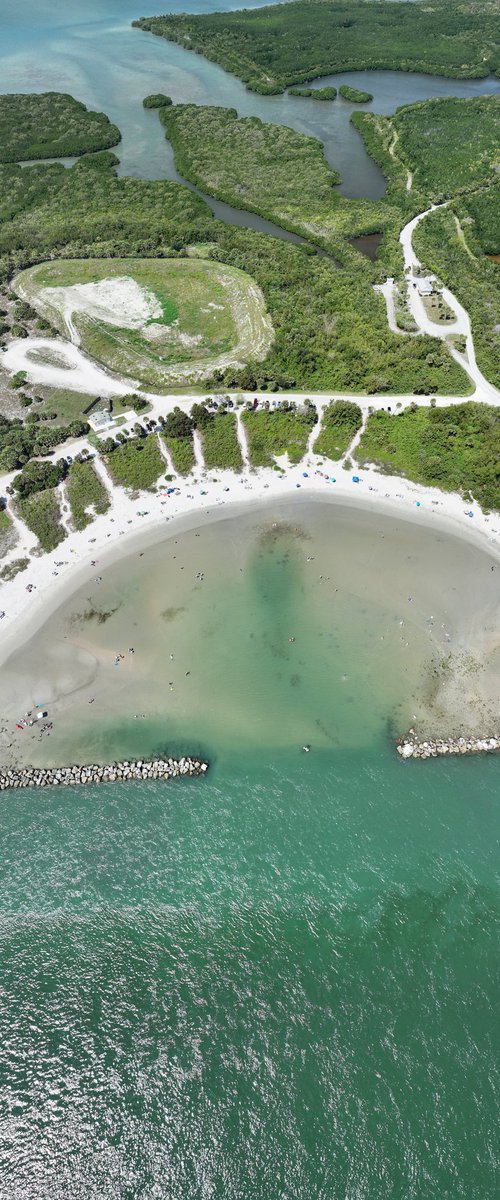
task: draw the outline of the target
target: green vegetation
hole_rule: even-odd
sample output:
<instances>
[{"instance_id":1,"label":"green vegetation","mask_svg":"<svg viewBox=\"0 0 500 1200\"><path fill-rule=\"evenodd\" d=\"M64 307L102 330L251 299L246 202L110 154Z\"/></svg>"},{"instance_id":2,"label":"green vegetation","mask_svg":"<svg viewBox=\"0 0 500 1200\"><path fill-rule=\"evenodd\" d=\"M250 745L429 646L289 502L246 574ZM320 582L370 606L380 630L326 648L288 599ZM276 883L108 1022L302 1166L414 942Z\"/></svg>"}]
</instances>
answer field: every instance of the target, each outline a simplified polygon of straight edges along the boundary
<instances>
[{"instance_id":1,"label":"green vegetation","mask_svg":"<svg viewBox=\"0 0 500 1200\"><path fill-rule=\"evenodd\" d=\"M87 423L90 407L96 404L96 397L68 389L51 387L41 384L35 384L33 388L36 414L40 416L43 428L45 428L44 422L48 412L55 412L57 421L67 423L63 428L75 427L74 422L79 421Z\"/></svg>"},{"instance_id":2,"label":"green vegetation","mask_svg":"<svg viewBox=\"0 0 500 1200\"><path fill-rule=\"evenodd\" d=\"M467 242L471 236L477 240L477 249L488 255L495 255L500 254L500 182L483 189L462 197L462 203L463 215L462 226Z\"/></svg>"},{"instance_id":3,"label":"green vegetation","mask_svg":"<svg viewBox=\"0 0 500 1200\"><path fill-rule=\"evenodd\" d=\"M24 558L14 559L0 570L0 580L7 582L15 578L17 574L25 570L30 564L30 559L26 557Z\"/></svg>"},{"instance_id":4,"label":"green vegetation","mask_svg":"<svg viewBox=\"0 0 500 1200\"><path fill-rule=\"evenodd\" d=\"M13 486L21 499L28 497L35 493L56 487L65 479L67 472L67 465L65 460L53 461L42 461L34 460L27 463L22 472L13 478Z\"/></svg>"},{"instance_id":5,"label":"green vegetation","mask_svg":"<svg viewBox=\"0 0 500 1200\"><path fill-rule=\"evenodd\" d=\"M453 211L447 209L434 212L418 225L413 236L413 245L420 260L441 279L446 283L469 312L478 364L485 375L495 386L500 386L500 273L496 265L483 256L471 259L457 230Z\"/></svg>"},{"instance_id":6,"label":"green vegetation","mask_svg":"<svg viewBox=\"0 0 500 1200\"><path fill-rule=\"evenodd\" d=\"M94 315L91 298L87 312L83 309L81 292L71 318L78 330L83 348L95 359L114 372L138 379L143 385L161 388L178 379L190 382L192 367L205 372L233 351L241 362L251 354L263 357L270 341L270 331L263 299L254 283L246 274L197 256L188 258L67 259L44 263L19 274L12 286L66 336L72 286L116 280L119 295L125 280L134 281L141 290L138 297L144 304L145 314L136 318L132 310L130 325L122 328L114 322L113 299L108 300L109 318Z\"/></svg>"},{"instance_id":7,"label":"green vegetation","mask_svg":"<svg viewBox=\"0 0 500 1200\"><path fill-rule=\"evenodd\" d=\"M492 406L470 402L450 407L419 407L415 405L393 416L380 409L369 418L358 447L357 455L359 462L379 464L386 472L405 476L421 483L459 492L468 498L470 494L485 508L500 508L500 411Z\"/></svg>"},{"instance_id":8,"label":"green vegetation","mask_svg":"<svg viewBox=\"0 0 500 1200\"><path fill-rule=\"evenodd\" d=\"M427 198L436 201L483 183L496 180L500 166L500 95L460 99L452 98L433 99L398 109L391 122L399 137L397 153L412 169L415 187L421 190Z\"/></svg>"},{"instance_id":9,"label":"green vegetation","mask_svg":"<svg viewBox=\"0 0 500 1200\"><path fill-rule=\"evenodd\" d=\"M181 105L161 111L160 115L174 150L176 166L184 177L226 202L261 214L314 240L328 243L330 233L335 231L335 208L341 206L341 199L331 191L339 181L338 173L332 171L324 159L322 146L319 141L284 127L263 123L258 117L238 118L235 109Z\"/></svg>"},{"instance_id":10,"label":"green vegetation","mask_svg":"<svg viewBox=\"0 0 500 1200\"><path fill-rule=\"evenodd\" d=\"M163 439L171 457L174 468L177 474L184 476L188 475L195 465L195 460L192 436L178 437L167 436L165 435Z\"/></svg>"},{"instance_id":11,"label":"green vegetation","mask_svg":"<svg viewBox=\"0 0 500 1200\"><path fill-rule=\"evenodd\" d=\"M77 420L66 426L48 425L48 413L42 413L44 419L37 413L30 414L24 424L19 417L10 419L0 414L0 470L9 471L21 467L34 456L48 454L55 446L59 445L71 437L79 437L86 433L90 427L85 421Z\"/></svg>"},{"instance_id":12,"label":"green vegetation","mask_svg":"<svg viewBox=\"0 0 500 1200\"><path fill-rule=\"evenodd\" d=\"M343 400L338 400L329 404L323 414L321 430L313 446L314 452L334 460L338 459L345 453L362 423L362 413L360 407L354 402Z\"/></svg>"},{"instance_id":13,"label":"green vegetation","mask_svg":"<svg viewBox=\"0 0 500 1200\"><path fill-rule=\"evenodd\" d=\"M203 201L178 183L116 178L112 154L87 155L71 170L50 164L22 169L16 166L0 166L0 277L48 260L55 284L60 259L69 286L79 278L78 260L89 260L104 279L134 259L134 269L143 269L142 281L155 292L161 269L175 271L177 279L190 273L194 263L219 271L227 265L247 274L261 288L275 333L270 343L270 326L260 308L261 350L254 356L256 324L248 332L249 353L243 356L230 350L208 364L214 387L317 390L467 393L467 378L437 339L401 338L388 331L384 301L373 293L372 285L386 273L397 275L402 265L397 235L402 223L404 205L413 206L416 197L397 184L389 202L347 201L331 187L336 177L324 161L320 142L256 122L241 122L225 109L161 108L164 122L177 112L190 114L178 148L189 172L191 156L209 175L211 168L203 149L208 131L217 160L218 176L210 175L210 189L239 206L254 207L280 224L296 227L304 236L326 245L342 268L302 247L214 220ZM106 355L109 364L142 351L140 333L88 323L89 352ZM376 265L354 252L347 238L369 232L384 232ZM176 299L164 288L162 334L174 328ZM211 323L221 312L202 302L194 305L196 320ZM174 386L193 386L190 361ZM150 359L151 371L171 369ZM294 170L290 170L290 137L293 141ZM182 348L186 355L197 352L198 344ZM259 318L252 299L245 310ZM46 414L34 404L29 412ZM188 336L199 337L199 327Z\"/></svg>"},{"instance_id":14,"label":"green vegetation","mask_svg":"<svg viewBox=\"0 0 500 1200\"><path fill-rule=\"evenodd\" d=\"M310 88L292 87L288 91L288 95L310 98L321 101L333 101L336 97L338 90L334 87Z\"/></svg>"},{"instance_id":15,"label":"green vegetation","mask_svg":"<svg viewBox=\"0 0 500 1200\"><path fill-rule=\"evenodd\" d=\"M0 558L5 557L10 551L17 540L17 534L12 521L8 514L5 510L0 508Z\"/></svg>"},{"instance_id":16,"label":"green vegetation","mask_svg":"<svg viewBox=\"0 0 500 1200\"><path fill-rule=\"evenodd\" d=\"M236 421L235 415L231 412L219 412L211 415L211 420L204 426L202 434L203 452L205 463L207 469L230 469L236 471L241 471L243 465L240 446L237 438Z\"/></svg>"},{"instance_id":17,"label":"green vegetation","mask_svg":"<svg viewBox=\"0 0 500 1200\"><path fill-rule=\"evenodd\" d=\"M107 491L92 466L90 462L73 462L69 469L67 480L67 494L74 526L78 530L84 529L93 519L95 514L101 514L106 512L111 505ZM89 513L88 509L95 510Z\"/></svg>"},{"instance_id":18,"label":"green vegetation","mask_svg":"<svg viewBox=\"0 0 500 1200\"><path fill-rule=\"evenodd\" d=\"M402 215L384 203L346 201L331 189L335 176L324 161L320 142L252 118L239 121L233 109L174 106L161 115L173 143L177 168L209 192L237 206L242 205L330 247L346 269L338 270L332 261L309 256L306 251L238 229L223 230L209 254L248 269L262 288L275 330L275 342L263 366L253 363L241 371L231 367L213 373L213 383L250 390L261 385L357 391L418 391L467 392L470 385L442 345L429 338L402 339L388 330L385 304L371 289L382 267L355 253L346 237L388 228L398 233ZM395 273L400 269L400 254L397 250Z\"/></svg>"},{"instance_id":19,"label":"green vegetation","mask_svg":"<svg viewBox=\"0 0 500 1200\"><path fill-rule=\"evenodd\" d=\"M25 499L18 499L17 508L19 515L26 525L36 536L43 550L50 553L65 538L65 533L60 521L60 507L56 494L50 489L27 496Z\"/></svg>"},{"instance_id":20,"label":"green vegetation","mask_svg":"<svg viewBox=\"0 0 500 1200\"><path fill-rule=\"evenodd\" d=\"M0 96L0 162L11 163L23 160L55 157L76 156L114 146L120 141L120 132L103 113L88 111L84 105L67 94L51 92L40 94L9 94Z\"/></svg>"},{"instance_id":21,"label":"green vegetation","mask_svg":"<svg viewBox=\"0 0 500 1200\"><path fill-rule=\"evenodd\" d=\"M195 460L192 433L195 423L195 418L191 415L182 411L178 406L163 420L163 440L169 452L175 469L178 474L187 475L193 468ZM201 419L202 412L206 414L207 419L209 414L203 405L194 405L194 411L198 410L198 415Z\"/></svg>"},{"instance_id":22,"label":"green vegetation","mask_svg":"<svg viewBox=\"0 0 500 1200\"><path fill-rule=\"evenodd\" d=\"M0 280L26 266L52 258L112 258L173 256L192 242L206 241L215 223L209 210L202 200L180 184L163 181L142 180L129 177L117 178L113 170L117 160L109 152L84 157L69 170L58 164L27 166L0 166Z\"/></svg>"},{"instance_id":23,"label":"green vegetation","mask_svg":"<svg viewBox=\"0 0 500 1200\"><path fill-rule=\"evenodd\" d=\"M339 94L347 101L354 103L366 103L373 100L373 95L366 91L358 89L348 85L341 85L339 88Z\"/></svg>"},{"instance_id":24,"label":"green vegetation","mask_svg":"<svg viewBox=\"0 0 500 1200\"><path fill-rule=\"evenodd\" d=\"M126 488L137 490L145 490L153 488L164 469L164 463L161 456L156 435L151 434L144 437L131 438L127 441L110 452L104 454L106 464L114 482Z\"/></svg>"},{"instance_id":25,"label":"green vegetation","mask_svg":"<svg viewBox=\"0 0 500 1200\"><path fill-rule=\"evenodd\" d=\"M497 5L473 0L434 0L433 4L396 2L389 5L362 0L296 0L296 2L233 12L182 15L172 14L135 20L135 25L204 55L243 80L249 89L268 94L284 91L285 87L335 72L364 69L391 69L423 72L461 78L482 78L500 69L500 35Z\"/></svg>"},{"instance_id":26,"label":"green vegetation","mask_svg":"<svg viewBox=\"0 0 500 1200\"><path fill-rule=\"evenodd\" d=\"M172 101L171 97L162 93L158 93L154 94L151 94L144 98L143 105L146 109L155 109L171 105Z\"/></svg>"},{"instance_id":27,"label":"green vegetation","mask_svg":"<svg viewBox=\"0 0 500 1200\"><path fill-rule=\"evenodd\" d=\"M298 409L292 404L285 404L278 409L270 410L261 409L247 410L241 415L247 435L250 464L255 467L267 467L274 466L276 457L287 453L291 463L299 463L305 454L308 438L317 419L317 413L314 405Z\"/></svg>"}]
</instances>

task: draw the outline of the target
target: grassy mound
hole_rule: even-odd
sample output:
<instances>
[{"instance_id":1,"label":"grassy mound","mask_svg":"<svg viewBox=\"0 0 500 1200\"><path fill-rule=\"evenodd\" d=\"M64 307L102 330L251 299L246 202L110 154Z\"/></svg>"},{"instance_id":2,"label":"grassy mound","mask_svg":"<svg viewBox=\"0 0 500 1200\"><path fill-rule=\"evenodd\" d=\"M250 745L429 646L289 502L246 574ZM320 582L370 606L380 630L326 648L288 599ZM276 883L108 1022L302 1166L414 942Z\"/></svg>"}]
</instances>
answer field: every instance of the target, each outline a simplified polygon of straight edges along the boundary
<instances>
[{"instance_id":1,"label":"grassy mound","mask_svg":"<svg viewBox=\"0 0 500 1200\"><path fill-rule=\"evenodd\" d=\"M271 329L260 288L244 272L199 257L175 259L60 260L41 264L16 276L14 288L64 334L80 341L83 348L95 359L117 374L129 376L144 385L161 389L174 381L193 382L209 370L236 361L241 365L249 358L263 357L271 341Z\"/></svg>"}]
</instances>

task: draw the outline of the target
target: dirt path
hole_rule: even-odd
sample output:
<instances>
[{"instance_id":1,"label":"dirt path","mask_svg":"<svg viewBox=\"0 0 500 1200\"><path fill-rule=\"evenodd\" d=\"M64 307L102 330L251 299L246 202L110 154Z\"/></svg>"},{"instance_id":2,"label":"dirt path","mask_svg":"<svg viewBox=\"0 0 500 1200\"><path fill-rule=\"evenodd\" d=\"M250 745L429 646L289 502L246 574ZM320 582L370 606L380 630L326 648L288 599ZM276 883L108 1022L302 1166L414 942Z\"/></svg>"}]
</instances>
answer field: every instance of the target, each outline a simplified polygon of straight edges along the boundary
<instances>
[{"instance_id":1,"label":"dirt path","mask_svg":"<svg viewBox=\"0 0 500 1200\"><path fill-rule=\"evenodd\" d=\"M397 160L407 173L406 182L406 190L410 192L413 182L413 174L405 165L400 157L395 152L399 139L399 133L397 130L393 130L393 138L389 146L389 153L393 160Z\"/></svg>"},{"instance_id":2,"label":"dirt path","mask_svg":"<svg viewBox=\"0 0 500 1200\"><path fill-rule=\"evenodd\" d=\"M236 429L238 442L239 444L245 471L249 473L250 467L250 461L246 433L242 419L241 409L236 409Z\"/></svg>"}]
</instances>

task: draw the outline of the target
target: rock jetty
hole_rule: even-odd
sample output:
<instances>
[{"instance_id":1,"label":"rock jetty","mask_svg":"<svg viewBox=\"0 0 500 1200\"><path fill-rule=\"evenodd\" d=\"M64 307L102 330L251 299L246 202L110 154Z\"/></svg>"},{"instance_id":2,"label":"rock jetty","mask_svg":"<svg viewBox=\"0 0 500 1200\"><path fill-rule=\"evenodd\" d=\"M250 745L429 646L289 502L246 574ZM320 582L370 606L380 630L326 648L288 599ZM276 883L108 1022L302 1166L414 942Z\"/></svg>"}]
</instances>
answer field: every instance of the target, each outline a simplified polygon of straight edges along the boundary
<instances>
[{"instance_id":1,"label":"rock jetty","mask_svg":"<svg viewBox=\"0 0 500 1200\"><path fill-rule=\"evenodd\" d=\"M118 781L157 779L170 779L183 776L201 776L208 770L208 763L194 758L184 757L180 759L159 759L116 762L108 765L100 765L96 764L80 766L74 765L67 767L46 767L0 768L0 789L57 786L94 784Z\"/></svg>"},{"instance_id":2,"label":"rock jetty","mask_svg":"<svg viewBox=\"0 0 500 1200\"><path fill-rule=\"evenodd\" d=\"M468 755L482 753L500 752L500 736L496 736L481 738L460 737L456 738L419 740L412 729L409 734L399 740L396 747L398 755L404 760L415 759L426 759L432 757L451 755Z\"/></svg>"}]
</instances>

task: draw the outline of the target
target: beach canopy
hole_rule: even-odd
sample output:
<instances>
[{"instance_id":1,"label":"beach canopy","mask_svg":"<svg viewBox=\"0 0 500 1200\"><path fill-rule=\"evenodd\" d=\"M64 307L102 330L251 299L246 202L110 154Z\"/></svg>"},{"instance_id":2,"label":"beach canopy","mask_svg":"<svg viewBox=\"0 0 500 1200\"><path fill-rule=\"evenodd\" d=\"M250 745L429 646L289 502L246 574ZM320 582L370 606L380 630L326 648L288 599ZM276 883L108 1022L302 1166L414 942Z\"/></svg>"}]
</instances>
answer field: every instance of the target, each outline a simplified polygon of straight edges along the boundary
<instances>
[{"instance_id":1,"label":"beach canopy","mask_svg":"<svg viewBox=\"0 0 500 1200\"><path fill-rule=\"evenodd\" d=\"M352 478L352 482L357 483L361 482L359 476L355 475L353 475Z\"/></svg>"}]
</instances>

